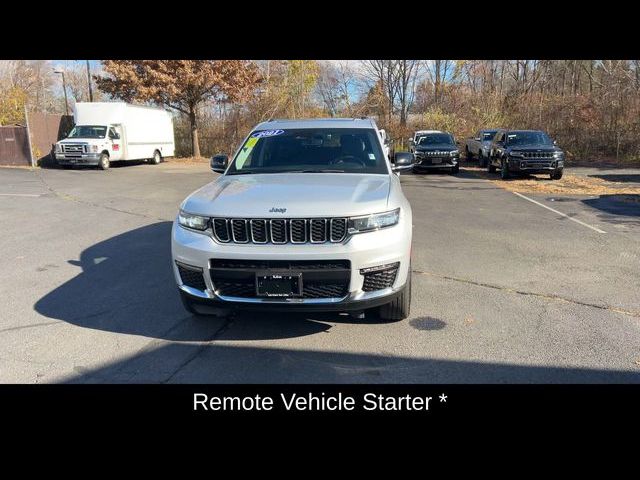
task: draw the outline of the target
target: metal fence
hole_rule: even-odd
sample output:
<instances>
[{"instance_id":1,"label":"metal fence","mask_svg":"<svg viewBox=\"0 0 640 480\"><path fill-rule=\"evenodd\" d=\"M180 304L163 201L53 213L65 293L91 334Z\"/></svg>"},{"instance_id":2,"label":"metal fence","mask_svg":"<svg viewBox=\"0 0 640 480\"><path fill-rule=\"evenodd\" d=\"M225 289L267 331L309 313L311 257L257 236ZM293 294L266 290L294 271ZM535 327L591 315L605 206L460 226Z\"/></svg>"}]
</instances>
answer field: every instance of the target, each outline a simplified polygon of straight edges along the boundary
<instances>
[{"instance_id":1,"label":"metal fence","mask_svg":"<svg viewBox=\"0 0 640 480\"><path fill-rule=\"evenodd\" d=\"M49 157L53 144L67 136L73 126L73 116L51 114L36 112L30 112L28 118L28 122L31 138L31 145L34 158L34 163L38 164Z\"/></svg>"},{"instance_id":2,"label":"metal fence","mask_svg":"<svg viewBox=\"0 0 640 480\"><path fill-rule=\"evenodd\" d=\"M0 165L25 166L31 166L31 155L29 142L27 128L22 126L4 126L0 128Z\"/></svg>"},{"instance_id":3,"label":"metal fence","mask_svg":"<svg viewBox=\"0 0 640 480\"><path fill-rule=\"evenodd\" d=\"M32 112L28 114L28 126L0 126L0 165L23 166L41 165L47 160L51 160L50 155L52 151L52 146L59 140L65 138L73 126L73 116L60 115Z\"/></svg>"}]
</instances>

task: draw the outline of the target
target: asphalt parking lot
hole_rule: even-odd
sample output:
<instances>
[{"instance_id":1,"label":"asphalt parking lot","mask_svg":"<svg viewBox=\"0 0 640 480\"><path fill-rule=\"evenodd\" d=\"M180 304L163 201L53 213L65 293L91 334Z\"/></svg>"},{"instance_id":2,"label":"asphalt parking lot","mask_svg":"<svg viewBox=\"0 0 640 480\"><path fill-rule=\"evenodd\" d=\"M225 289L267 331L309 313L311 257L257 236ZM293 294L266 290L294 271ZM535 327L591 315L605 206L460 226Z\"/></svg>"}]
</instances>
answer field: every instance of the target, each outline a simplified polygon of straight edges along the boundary
<instances>
[{"instance_id":1,"label":"asphalt parking lot","mask_svg":"<svg viewBox=\"0 0 640 480\"><path fill-rule=\"evenodd\" d=\"M155 166L143 164L115 167L106 172L90 169L0 169L0 217L4 222L0 243L4 270L0 278L0 382L33 383L58 382L178 382L425 383L640 382L640 202L637 195L600 195L517 194L465 169L457 176L436 173L401 176L414 212L412 318L394 324L333 314L239 314L223 318L193 318L182 308L170 268L170 228L179 204L188 193L215 178L206 166L170 162ZM622 172L629 182L640 181L640 170ZM582 172L586 174L621 175L615 172Z\"/></svg>"}]
</instances>

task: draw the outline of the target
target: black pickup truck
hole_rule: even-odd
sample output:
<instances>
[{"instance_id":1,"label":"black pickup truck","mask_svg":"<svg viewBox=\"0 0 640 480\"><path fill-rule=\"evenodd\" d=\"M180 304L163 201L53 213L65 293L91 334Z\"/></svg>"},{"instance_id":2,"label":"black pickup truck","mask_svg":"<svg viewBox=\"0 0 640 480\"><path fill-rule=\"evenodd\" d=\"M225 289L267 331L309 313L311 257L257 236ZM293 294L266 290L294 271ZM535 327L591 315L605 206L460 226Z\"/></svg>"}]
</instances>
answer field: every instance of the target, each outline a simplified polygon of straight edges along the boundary
<instances>
[{"instance_id":1,"label":"black pickup truck","mask_svg":"<svg viewBox=\"0 0 640 480\"><path fill-rule=\"evenodd\" d=\"M511 175L548 173L553 181L562 178L564 165L564 153L545 132L534 130L513 130L499 129L494 137L489 149L488 172L494 172L499 168L502 179L508 179Z\"/></svg>"}]
</instances>

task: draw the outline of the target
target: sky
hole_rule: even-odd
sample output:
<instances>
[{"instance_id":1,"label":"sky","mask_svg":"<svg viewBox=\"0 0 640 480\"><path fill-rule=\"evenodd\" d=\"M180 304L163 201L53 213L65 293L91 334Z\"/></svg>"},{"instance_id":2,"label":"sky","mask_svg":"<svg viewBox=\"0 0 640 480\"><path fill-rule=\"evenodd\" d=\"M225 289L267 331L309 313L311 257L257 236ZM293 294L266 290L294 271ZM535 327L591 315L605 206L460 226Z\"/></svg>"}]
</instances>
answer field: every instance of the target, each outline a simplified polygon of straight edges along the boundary
<instances>
[{"instance_id":1,"label":"sky","mask_svg":"<svg viewBox=\"0 0 640 480\"><path fill-rule=\"evenodd\" d=\"M53 70L66 70L74 68L78 68L80 66L85 67L86 60L50 60L48 61L51 65ZM89 60L90 68L92 76L98 71L100 67L100 60ZM56 93L62 95L62 81L60 78L60 82L54 86Z\"/></svg>"}]
</instances>

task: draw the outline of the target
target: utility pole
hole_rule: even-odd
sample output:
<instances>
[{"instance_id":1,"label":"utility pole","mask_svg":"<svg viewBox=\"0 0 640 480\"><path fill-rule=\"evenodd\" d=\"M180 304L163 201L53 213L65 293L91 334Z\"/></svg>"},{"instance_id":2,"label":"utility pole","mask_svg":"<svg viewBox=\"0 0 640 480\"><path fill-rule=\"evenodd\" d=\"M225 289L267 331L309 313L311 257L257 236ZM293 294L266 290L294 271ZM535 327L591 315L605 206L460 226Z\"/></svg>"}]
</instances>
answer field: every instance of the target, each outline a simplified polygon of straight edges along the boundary
<instances>
[{"instance_id":1,"label":"utility pole","mask_svg":"<svg viewBox=\"0 0 640 480\"><path fill-rule=\"evenodd\" d=\"M91 79L90 66L89 60L86 60L86 64L88 80L88 84L89 100L91 102L93 102L92 83Z\"/></svg>"},{"instance_id":2,"label":"utility pole","mask_svg":"<svg viewBox=\"0 0 640 480\"><path fill-rule=\"evenodd\" d=\"M66 115L68 116L69 114L68 101L67 97L66 84L65 78L64 71L60 70L54 70L54 73L63 75L62 76L63 84L64 95L65 99L65 105Z\"/></svg>"},{"instance_id":3,"label":"utility pole","mask_svg":"<svg viewBox=\"0 0 640 480\"><path fill-rule=\"evenodd\" d=\"M30 164L32 168L36 165L35 164L33 153L33 149L31 141L31 137L29 125L29 120L27 106L25 102L24 108L24 112L26 127L26 132L27 140L29 148L29 154Z\"/></svg>"}]
</instances>

